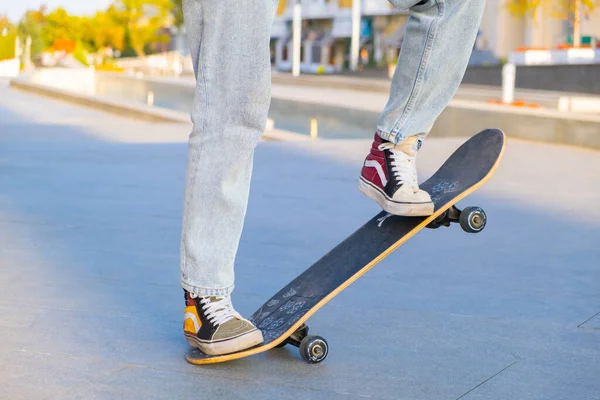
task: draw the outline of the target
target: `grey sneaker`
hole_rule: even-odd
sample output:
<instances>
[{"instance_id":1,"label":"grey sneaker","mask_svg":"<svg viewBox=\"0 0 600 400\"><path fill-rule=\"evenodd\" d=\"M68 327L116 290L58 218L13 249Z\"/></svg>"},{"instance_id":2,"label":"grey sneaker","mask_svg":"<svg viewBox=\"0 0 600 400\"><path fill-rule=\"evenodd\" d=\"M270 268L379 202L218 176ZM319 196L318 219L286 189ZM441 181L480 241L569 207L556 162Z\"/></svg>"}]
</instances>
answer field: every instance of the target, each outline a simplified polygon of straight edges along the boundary
<instances>
[{"instance_id":1,"label":"grey sneaker","mask_svg":"<svg viewBox=\"0 0 600 400\"><path fill-rule=\"evenodd\" d=\"M186 306L184 314L184 333L190 345L199 349L204 353L210 355L219 355L237 352L256 346L263 342L262 332L249 321L243 318L233 308L230 297L194 297L185 291Z\"/></svg>"}]
</instances>

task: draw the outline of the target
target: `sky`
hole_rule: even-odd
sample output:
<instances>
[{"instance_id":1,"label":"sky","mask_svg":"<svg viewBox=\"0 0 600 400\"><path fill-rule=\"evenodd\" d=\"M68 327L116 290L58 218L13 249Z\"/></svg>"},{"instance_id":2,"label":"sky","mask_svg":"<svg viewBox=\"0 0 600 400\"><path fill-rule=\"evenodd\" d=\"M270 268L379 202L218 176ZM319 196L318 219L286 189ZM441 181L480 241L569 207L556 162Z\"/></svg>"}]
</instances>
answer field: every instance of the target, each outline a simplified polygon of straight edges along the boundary
<instances>
[{"instance_id":1,"label":"sky","mask_svg":"<svg viewBox=\"0 0 600 400\"><path fill-rule=\"evenodd\" d=\"M0 0L0 14L8 14L9 19L14 22L18 21L23 15L26 10L31 9L39 9L41 4L46 4L50 10L61 6L71 13L80 15L83 14L91 14L97 10L104 9L111 3L111 0Z\"/></svg>"}]
</instances>

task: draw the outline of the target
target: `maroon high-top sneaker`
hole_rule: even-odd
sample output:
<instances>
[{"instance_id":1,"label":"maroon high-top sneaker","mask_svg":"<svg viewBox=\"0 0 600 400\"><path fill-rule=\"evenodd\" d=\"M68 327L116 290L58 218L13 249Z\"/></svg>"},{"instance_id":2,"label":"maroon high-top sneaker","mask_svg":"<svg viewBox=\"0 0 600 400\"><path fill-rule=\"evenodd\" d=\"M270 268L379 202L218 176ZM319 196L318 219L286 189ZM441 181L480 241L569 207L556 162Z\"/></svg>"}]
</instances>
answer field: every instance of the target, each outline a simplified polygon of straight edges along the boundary
<instances>
[{"instance_id":1,"label":"maroon high-top sneaker","mask_svg":"<svg viewBox=\"0 0 600 400\"><path fill-rule=\"evenodd\" d=\"M358 186L360 191L377 202L384 210L391 214L407 216L428 216L434 213L434 206L429 194L419 188L416 167L416 156L422 144L422 139L415 136L407 138L403 143L396 145L383 139L376 134L371 149L364 162Z\"/></svg>"}]
</instances>

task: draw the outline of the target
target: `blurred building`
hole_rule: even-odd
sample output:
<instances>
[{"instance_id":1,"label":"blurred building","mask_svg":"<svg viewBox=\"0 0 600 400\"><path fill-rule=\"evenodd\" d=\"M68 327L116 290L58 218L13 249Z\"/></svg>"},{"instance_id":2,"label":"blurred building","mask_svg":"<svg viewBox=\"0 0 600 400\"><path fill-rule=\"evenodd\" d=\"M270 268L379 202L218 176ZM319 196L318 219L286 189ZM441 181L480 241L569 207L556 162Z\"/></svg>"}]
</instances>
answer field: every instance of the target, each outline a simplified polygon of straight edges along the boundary
<instances>
[{"instance_id":1,"label":"blurred building","mask_svg":"<svg viewBox=\"0 0 600 400\"><path fill-rule=\"evenodd\" d=\"M302 70L309 72L331 72L340 70L348 66L352 22L351 18L352 0L301 0L302 8ZM408 18L408 13L395 9L387 0L362 0L360 55L361 65L382 65L387 57L397 58L398 50L402 41L403 28ZM291 70L292 34L292 24L294 0L279 0L279 6L272 31L271 50L273 64L280 70Z\"/></svg>"},{"instance_id":2,"label":"blurred building","mask_svg":"<svg viewBox=\"0 0 600 400\"><path fill-rule=\"evenodd\" d=\"M471 65L497 64L512 51L521 47L536 47L553 48L563 43L569 42L573 29L568 21L557 19L547 10L542 10L536 19L526 18L516 18L510 15L505 6L506 0L487 0L486 6L481 26L470 63ZM348 67L352 23L351 18L352 0L301 0L302 10L302 29L301 70L307 72L329 73L342 70ZM395 9L387 0L362 0L360 52L360 64L372 66L382 66L397 59L403 38L405 24L408 19L408 12ZM292 47L292 24L294 0L280 0L272 31L271 48L272 62L277 70L291 71ZM600 37L600 10L597 10L588 17L582 18L581 33L588 40Z\"/></svg>"},{"instance_id":3,"label":"blurred building","mask_svg":"<svg viewBox=\"0 0 600 400\"><path fill-rule=\"evenodd\" d=\"M558 19L553 15L553 10L548 8L540 8L536 18L515 18L508 13L505 4L505 0L487 0L485 11L481 26L481 32L479 44L482 48L491 50L497 57L507 57L510 52L518 48L543 48L548 49L555 48L561 44L572 43L573 25L567 20ZM600 38L600 12L598 8L587 17L582 15L581 24L581 33L584 45Z\"/></svg>"}]
</instances>

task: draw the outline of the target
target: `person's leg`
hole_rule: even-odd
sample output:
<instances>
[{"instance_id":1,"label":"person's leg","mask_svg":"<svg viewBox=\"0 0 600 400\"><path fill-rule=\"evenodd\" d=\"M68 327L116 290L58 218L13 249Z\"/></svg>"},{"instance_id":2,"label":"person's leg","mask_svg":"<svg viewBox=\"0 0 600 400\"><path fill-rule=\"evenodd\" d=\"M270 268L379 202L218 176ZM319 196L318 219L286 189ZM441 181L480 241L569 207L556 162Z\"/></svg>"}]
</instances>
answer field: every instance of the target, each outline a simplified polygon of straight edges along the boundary
<instances>
[{"instance_id":1,"label":"person's leg","mask_svg":"<svg viewBox=\"0 0 600 400\"><path fill-rule=\"evenodd\" d=\"M184 0L184 18L196 79L196 89L192 112L193 130L190 134L181 243L181 284L185 292L186 304L184 330L189 343L210 355L236 351L262 342L261 332L234 311L230 301L230 295L234 287L234 263L245 218L252 171L254 150L265 128L270 101L271 80L269 42L275 4L273 0L246 0L242 6L237 0Z\"/></svg>"},{"instance_id":2,"label":"person's leg","mask_svg":"<svg viewBox=\"0 0 600 400\"><path fill-rule=\"evenodd\" d=\"M400 9L410 9L411 14L408 20L397 66L392 80L389 99L379 119L374 141L370 152L365 161L359 182L359 190L378 202L389 213L401 215L429 215L433 213L433 206L429 195L418 188L418 181L416 173L416 155L422 144L423 138L428 134L436 120L455 93L464 75L473 48L485 5L485 0L388 0Z\"/></svg>"},{"instance_id":3,"label":"person's leg","mask_svg":"<svg viewBox=\"0 0 600 400\"><path fill-rule=\"evenodd\" d=\"M397 144L412 136L418 135L423 137L428 134L435 121L447 105L457 90L466 70L474 45L485 5L485 0L429 0L420 2L412 0L391 0L391 3L400 8L410 8L411 14L406 26L406 30L397 65L392 81L389 100L377 124L378 133L382 138Z\"/></svg>"}]
</instances>

